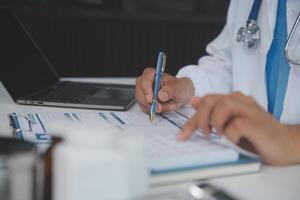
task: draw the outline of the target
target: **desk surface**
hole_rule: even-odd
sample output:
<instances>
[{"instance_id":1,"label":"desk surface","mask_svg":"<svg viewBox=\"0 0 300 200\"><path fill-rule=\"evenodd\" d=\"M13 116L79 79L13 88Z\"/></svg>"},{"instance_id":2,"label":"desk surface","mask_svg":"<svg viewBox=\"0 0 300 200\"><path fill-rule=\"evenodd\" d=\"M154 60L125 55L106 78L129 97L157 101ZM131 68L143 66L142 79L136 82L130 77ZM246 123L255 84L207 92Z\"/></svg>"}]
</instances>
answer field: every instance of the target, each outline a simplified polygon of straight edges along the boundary
<instances>
[{"instance_id":1,"label":"desk surface","mask_svg":"<svg viewBox=\"0 0 300 200\"><path fill-rule=\"evenodd\" d=\"M263 166L262 171L258 173L245 175L241 175L221 178L216 178L207 181L219 187L224 189L238 198L246 200L261 200L270 199L274 200L291 199L299 199L300 193L300 165L296 165L292 166L276 167L267 166ZM16 105L0 82L0 135L12 136L9 130L9 122L7 117L7 113L12 112L42 112L53 111L53 112L66 110L66 108L58 108L35 106L24 106ZM99 79L75 79L77 80L97 82L116 83L134 83L134 78L101 78ZM83 111L80 109L67 109L74 111ZM179 187L178 185L170 187Z\"/></svg>"}]
</instances>

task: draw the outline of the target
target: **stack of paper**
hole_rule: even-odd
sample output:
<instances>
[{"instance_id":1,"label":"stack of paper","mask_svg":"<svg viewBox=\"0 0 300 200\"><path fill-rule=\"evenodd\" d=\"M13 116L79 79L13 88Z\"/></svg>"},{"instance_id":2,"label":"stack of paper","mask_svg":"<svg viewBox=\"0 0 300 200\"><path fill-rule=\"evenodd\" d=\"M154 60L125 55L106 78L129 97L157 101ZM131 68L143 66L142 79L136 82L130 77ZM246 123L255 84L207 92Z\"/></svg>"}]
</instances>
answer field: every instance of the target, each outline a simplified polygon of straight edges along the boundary
<instances>
[{"instance_id":1,"label":"stack of paper","mask_svg":"<svg viewBox=\"0 0 300 200\"><path fill-rule=\"evenodd\" d=\"M38 143L47 143L51 142L51 136L47 133L48 125L56 121L88 124L99 123L99 121L106 121L124 130L133 130L143 135L146 141L146 151L149 162L149 168L154 176L154 183L162 183L172 181L180 181L186 179L202 178L203 174L200 176L198 172L199 168L203 172L208 169L221 170L220 166L225 167L226 164L231 166L241 163L239 159L242 158L244 164L248 164L246 172L259 170L259 162L255 159L247 159L245 163L245 157L240 157L239 150L223 145L217 144L224 139L214 133L210 138L205 137L199 130L191 139L186 142L180 142L176 140L176 135L189 118L191 111L186 109L185 111L167 113L158 116L153 123L150 122L148 116L138 110L134 110L125 112L117 112L107 111L83 113L11 113L10 118L15 129L15 136L20 139L29 140ZM177 176L178 172L184 172L191 174L188 176L183 177ZM214 174L215 175L225 174L224 170ZM205 173L207 178L213 174ZM243 173L243 170L235 170Z\"/></svg>"}]
</instances>

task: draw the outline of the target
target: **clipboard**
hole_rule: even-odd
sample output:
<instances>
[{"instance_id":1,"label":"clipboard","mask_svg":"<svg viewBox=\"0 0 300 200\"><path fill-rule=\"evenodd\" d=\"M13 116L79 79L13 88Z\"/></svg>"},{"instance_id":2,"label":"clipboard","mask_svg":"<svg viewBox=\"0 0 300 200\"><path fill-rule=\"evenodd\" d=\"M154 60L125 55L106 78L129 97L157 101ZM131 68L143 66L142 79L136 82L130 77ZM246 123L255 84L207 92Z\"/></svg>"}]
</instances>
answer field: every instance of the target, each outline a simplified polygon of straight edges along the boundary
<instances>
[{"instance_id":1,"label":"clipboard","mask_svg":"<svg viewBox=\"0 0 300 200\"><path fill-rule=\"evenodd\" d=\"M57 121L72 123L81 123L91 125L94 123L99 124L100 121L107 121L121 129L128 130L128 134L132 129L143 131L144 135L147 142L145 147L149 154L147 154L149 161L149 169L151 176L150 185L159 185L185 181L193 181L197 179L201 179L221 176L256 172L260 170L261 164L259 159L232 152L232 149L219 148L212 154L212 148L215 148L217 144L212 145L212 143L207 143L197 136L198 139L184 144L189 145L188 153L195 148L196 153L194 158L184 157L187 153L187 146L181 150L175 145L169 145L172 143L174 134L178 131L178 125L182 124L187 119L181 115L173 113L166 114L165 118L160 116L160 120L156 120L157 124L150 123L148 117L138 110L125 112L115 112L109 111L78 113L63 112L53 113L11 113L9 117L11 121L14 137L31 141L36 144L52 143L51 135L47 133L49 127L49 123ZM171 157L169 161L163 156L168 154L159 155L165 151L170 152L177 151L179 155L183 156L179 161L179 157ZM206 145L210 150L205 152L195 147ZM202 145L195 145L196 142ZM218 155L222 152L222 156ZM214 161L210 161L213 157Z\"/></svg>"}]
</instances>

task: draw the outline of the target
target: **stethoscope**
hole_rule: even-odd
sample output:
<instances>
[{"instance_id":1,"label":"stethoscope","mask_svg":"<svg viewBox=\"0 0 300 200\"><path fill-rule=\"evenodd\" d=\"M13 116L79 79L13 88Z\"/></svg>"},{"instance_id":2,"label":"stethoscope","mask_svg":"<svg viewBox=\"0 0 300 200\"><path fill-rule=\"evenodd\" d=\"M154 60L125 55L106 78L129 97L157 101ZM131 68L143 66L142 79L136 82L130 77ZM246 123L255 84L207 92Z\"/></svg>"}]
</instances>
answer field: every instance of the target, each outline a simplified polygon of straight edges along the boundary
<instances>
[{"instance_id":1,"label":"stethoscope","mask_svg":"<svg viewBox=\"0 0 300 200\"><path fill-rule=\"evenodd\" d=\"M236 38L237 42L242 42L246 44L249 49L256 47L260 39L260 29L257 22L258 14L261 6L262 0L254 0L253 6L252 7L245 27L241 27L238 32ZM293 57L290 51L292 44L293 41L294 43L294 38L296 34L296 30L299 26L300 16L300 11L291 31L288 37L287 42L285 48L285 54L287 58L290 63L296 65L300 65L300 58L293 58ZM299 33L297 34L300 34L300 30Z\"/></svg>"}]
</instances>

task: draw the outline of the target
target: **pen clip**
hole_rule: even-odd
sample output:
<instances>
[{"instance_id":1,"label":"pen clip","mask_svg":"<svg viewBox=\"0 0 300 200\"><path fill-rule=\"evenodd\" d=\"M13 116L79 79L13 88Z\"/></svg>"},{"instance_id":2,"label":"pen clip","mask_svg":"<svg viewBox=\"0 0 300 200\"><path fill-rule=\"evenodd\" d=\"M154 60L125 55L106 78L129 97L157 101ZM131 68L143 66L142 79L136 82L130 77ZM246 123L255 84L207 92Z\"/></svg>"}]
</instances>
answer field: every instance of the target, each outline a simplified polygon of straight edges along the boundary
<instances>
[{"instance_id":1,"label":"pen clip","mask_svg":"<svg viewBox=\"0 0 300 200\"><path fill-rule=\"evenodd\" d=\"M165 53L161 52L160 51L162 58L162 65L161 72L164 73L166 64L166 57L167 57Z\"/></svg>"}]
</instances>

